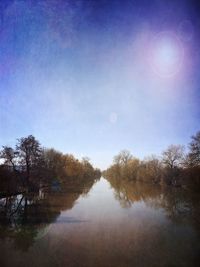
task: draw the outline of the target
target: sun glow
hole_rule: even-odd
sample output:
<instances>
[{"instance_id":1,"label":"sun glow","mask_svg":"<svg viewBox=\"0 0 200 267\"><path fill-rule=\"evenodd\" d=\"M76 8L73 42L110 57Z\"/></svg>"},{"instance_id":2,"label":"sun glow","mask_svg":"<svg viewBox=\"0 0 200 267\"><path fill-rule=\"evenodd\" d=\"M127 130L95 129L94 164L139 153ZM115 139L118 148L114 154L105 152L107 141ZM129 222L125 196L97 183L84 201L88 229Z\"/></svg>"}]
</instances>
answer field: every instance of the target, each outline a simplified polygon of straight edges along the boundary
<instances>
[{"instance_id":1,"label":"sun glow","mask_svg":"<svg viewBox=\"0 0 200 267\"><path fill-rule=\"evenodd\" d=\"M153 69L158 75L163 76L172 76L176 74L180 69L182 64L183 58L183 49L181 44L179 40L174 34L166 32L162 32L155 37L152 43L150 51L150 63Z\"/></svg>"}]
</instances>

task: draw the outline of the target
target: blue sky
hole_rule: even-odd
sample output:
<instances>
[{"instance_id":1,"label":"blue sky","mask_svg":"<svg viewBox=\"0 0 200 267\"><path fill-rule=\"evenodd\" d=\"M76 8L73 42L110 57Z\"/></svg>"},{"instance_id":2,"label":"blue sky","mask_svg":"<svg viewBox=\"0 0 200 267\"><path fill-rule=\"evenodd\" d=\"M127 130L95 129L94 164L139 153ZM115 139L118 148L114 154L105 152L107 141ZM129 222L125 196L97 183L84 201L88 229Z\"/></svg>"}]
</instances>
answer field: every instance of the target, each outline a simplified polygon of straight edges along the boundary
<instances>
[{"instance_id":1,"label":"blue sky","mask_svg":"<svg viewBox=\"0 0 200 267\"><path fill-rule=\"evenodd\" d=\"M122 149L128 149L135 155L142 158L150 154L158 154L170 144L187 144L190 140L191 135L199 130L199 119L200 115L199 100L200 68L199 31L200 21L198 1L150 1L117 1L106 0L90 1L2 1L0 5L0 139L0 145L14 145L17 138L32 134L46 147L53 147L65 153L73 153L76 157L88 156L94 165L101 168L107 167L112 161L112 157ZM166 45L162 51L161 59L157 59L161 36L170 39L172 52ZM173 65L164 65L167 58ZM167 72L167 76L163 71L163 67Z\"/></svg>"}]
</instances>

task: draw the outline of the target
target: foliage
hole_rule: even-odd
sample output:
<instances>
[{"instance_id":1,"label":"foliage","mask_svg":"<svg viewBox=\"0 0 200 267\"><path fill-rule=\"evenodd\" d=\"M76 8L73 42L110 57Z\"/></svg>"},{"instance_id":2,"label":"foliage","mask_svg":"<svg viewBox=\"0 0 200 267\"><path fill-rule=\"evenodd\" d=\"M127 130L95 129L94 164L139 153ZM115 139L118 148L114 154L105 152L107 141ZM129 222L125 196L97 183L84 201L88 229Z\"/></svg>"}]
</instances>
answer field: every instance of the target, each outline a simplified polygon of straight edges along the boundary
<instances>
[{"instance_id":1,"label":"foliage","mask_svg":"<svg viewBox=\"0 0 200 267\"><path fill-rule=\"evenodd\" d=\"M200 190L200 131L194 136L192 136L192 140L189 146L189 150L188 154L184 154L184 147L181 145L171 145L162 153L162 157L160 158L153 156L147 158L142 161L136 158L127 150L122 150L119 154L115 156L113 160L113 164L108 169L103 172L103 175L111 181L114 177L118 180L135 181L139 181L165 185L181 186L195 190Z\"/></svg>"},{"instance_id":2,"label":"foliage","mask_svg":"<svg viewBox=\"0 0 200 267\"><path fill-rule=\"evenodd\" d=\"M17 140L17 144L15 149L4 146L0 154L3 161L3 163L0 169L0 184L4 184L0 190L6 192L11 191L16 192L22 190L34 191L39 189L42 186L50 185L56 181L60 183L73 183L77 184L84 181L94 181L99 178L101 174L100 170L94 168L90 163L88 158L84 158L80 161L70 154L64 154L52 148L51 149L43 148L35 137L31 135L24 137ZM15 188L10 185L15 183ZM4 179L8 176L8 178Z\"/></svg>"}]
</instances>

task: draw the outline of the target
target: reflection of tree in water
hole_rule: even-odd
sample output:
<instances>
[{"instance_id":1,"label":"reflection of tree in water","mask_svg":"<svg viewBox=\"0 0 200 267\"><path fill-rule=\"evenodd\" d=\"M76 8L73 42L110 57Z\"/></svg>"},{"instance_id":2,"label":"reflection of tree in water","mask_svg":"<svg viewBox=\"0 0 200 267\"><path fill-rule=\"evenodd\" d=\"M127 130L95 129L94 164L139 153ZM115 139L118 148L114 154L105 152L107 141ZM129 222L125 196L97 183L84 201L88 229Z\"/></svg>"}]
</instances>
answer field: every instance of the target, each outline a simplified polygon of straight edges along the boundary
<instances>
[{"instance_id":1,"label":"reflection of tree in water","mask_svg":"<svg viewBox=\"0 0 200 267\"><path fill-rule=\"evenodd\" d=\"M160 187L156 185L152 186L150 186L147 184L139 182L132 182L118 178L113 178L108 180L113 188L114 188L115 192L115 198L119 201L121 206L127 208L127 207L131 207L134 203L134 202L143 201L151 201L151 200L156 198L157 197L161 194L160 189Z\"/></svg>"},{"instance_id":2,"label":"reflection of tree in water","mask_svg":"<svg viewBox=\"0 0 200 267\"><path fill-rule=\"evenodd\" d=\"M132 182L124 180L117 178L113 178L108 180L115 191L115 198L119 201L121 206L125 208L130 207L136 202L143 201L148 206L150 206L156 209L162 208L165 212L168 218L172 220L176 223L186 224L191 223L200 231L200 199L199 195L189 191L180 188L162 187L158 185L153 185L145 183L139 182Z\"/></svg>"},{"instance_id":3,"label":"reflection of tree in water","mask_svg":"<svg viewBox=\"0 0 200 267\"><path fill-rule=\"evenodd\" d=\"M48 231L51 223L55 222L61 211L72 209L76 201L80 195L86 195L89 191L93 185L94 181L92 179L82 183L80 182L75 184L67 185L60 185L60 189L55 191L51 188L47 188L41 189L36 195L36 193L12 196L5 198L0 199L0 238L6 240L8 239L13 241L15 247L23 250L27 250L38 238L42 238Z\"/></svg>"},{"instance_id":4,"label":"reflection of tree in water","mask_svg":"<svg viewBox=\"0 0 200 267\"><path fill-rule=\"evenodd\" d=\"M200 230L200 199L199 195L193 192L192 192L178 188L174 188L169 190L169 188L164 188L163 191L163 195L162 199L158 202L159 207L163 208L170 219L177 223L185 224L190 223L192 223L199 232Z\"/></svg>"}]
</instances>

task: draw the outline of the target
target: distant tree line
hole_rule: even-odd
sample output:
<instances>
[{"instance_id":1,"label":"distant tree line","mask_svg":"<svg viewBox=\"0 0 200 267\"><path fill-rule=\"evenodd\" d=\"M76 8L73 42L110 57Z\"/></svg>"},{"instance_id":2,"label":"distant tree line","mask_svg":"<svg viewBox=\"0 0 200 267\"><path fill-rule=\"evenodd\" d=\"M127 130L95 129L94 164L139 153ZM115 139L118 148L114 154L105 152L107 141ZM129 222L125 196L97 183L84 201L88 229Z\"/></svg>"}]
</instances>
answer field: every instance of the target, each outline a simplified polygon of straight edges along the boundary
<instances>
[{"instance_id":1,"label":"distant tree line","mask_svg":"<svg viewBox=\"0 0 200 267\"><path fill-rule=\"evenodd\" d=\"M116 178L121 179L132 181L136 181L149 182L157 184L179 186L196 190L200 190L200 131L195 135L191 137L191 141L188 146L188 152L186 153L183 145L171 145L163 152L161 157L153 156L148 157L143 160L140 160L132 155L128 150L122 150L119 154L114 157L113 163L108 169L103 172L103 175L108 179Z\"/></svg>"},{"instance_id":2,"label":"distant tree line","mask_svg":"<svg viewBox=\"0 0 200 267\"><path fill-rule=\"evenodd\" d=\"M84 158L80 161L70 154L64 154L52 148L43 148L39 142L34 136L31 135L18 139L15 148L7 146L3 146L0 152L0 157L2 162L0 165L0 195L12 193L16 193L22 191L33 191L37 190L43 186L48 186L54 183L81 183L90 179L94 180L99 178L101 174L99 169L94 169L88 158Z\"/></svg>"}]
</instances>

